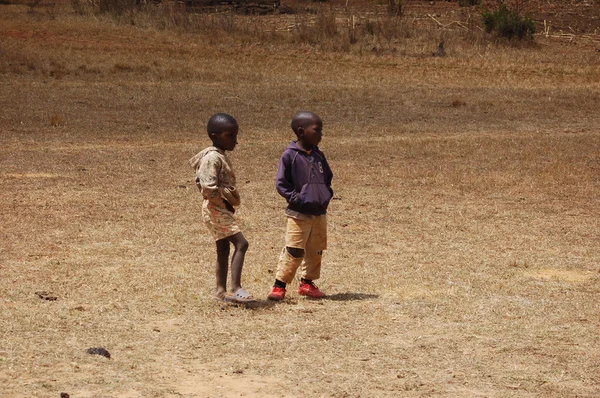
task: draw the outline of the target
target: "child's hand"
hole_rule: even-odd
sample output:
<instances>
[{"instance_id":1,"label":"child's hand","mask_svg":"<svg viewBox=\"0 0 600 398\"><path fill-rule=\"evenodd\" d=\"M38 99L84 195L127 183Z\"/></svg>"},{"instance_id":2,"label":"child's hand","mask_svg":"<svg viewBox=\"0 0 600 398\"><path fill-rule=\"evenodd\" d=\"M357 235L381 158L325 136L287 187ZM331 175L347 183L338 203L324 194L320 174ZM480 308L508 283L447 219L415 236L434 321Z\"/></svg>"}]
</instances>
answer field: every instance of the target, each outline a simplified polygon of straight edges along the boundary
<instances>
[{"instance_id":1,"label":"child's hand","mask_svg":"<svg viewBox=\"0 0 600 398\"><path fill-rule=\"evenodd\" d=\"M235 213L235 209L227 200L223 200L226 207L230 212Z\"/></svg>"}]
</instances>

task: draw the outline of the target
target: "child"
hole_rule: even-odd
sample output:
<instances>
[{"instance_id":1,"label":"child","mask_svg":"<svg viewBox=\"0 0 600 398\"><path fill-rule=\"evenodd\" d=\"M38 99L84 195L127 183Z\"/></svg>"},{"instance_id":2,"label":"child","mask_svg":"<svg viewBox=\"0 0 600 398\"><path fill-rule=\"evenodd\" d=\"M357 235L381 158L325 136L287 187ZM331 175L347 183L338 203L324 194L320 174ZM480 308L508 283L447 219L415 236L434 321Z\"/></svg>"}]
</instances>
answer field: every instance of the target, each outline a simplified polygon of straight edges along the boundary
<instances>
[{"instance_id":1,"label":"child","mask_svg":"<svg viewBox=\"0 0 600 398\"><path fill-rule=\"evenodd\" d=\"M268 299L280 302L285 297L287 284L291 282L299 266L301 265L301 283L298 290L298 294L314 298L320 298L326 295L312 282L320 277L322 252L327 247L326 211L333 194L331 186L333 175L324 155L317 147L322 137L322 119L314 112L299 112L293 118L291 126L298 139L292 142L284 152L280 161L276 178L276 190L289 202L286 210L287 220L286 244L280 256L274 285Z\"/></svg>"},{"instance_id":2,"label":"child","mask_svg":"<svg viewBox=\"0 0 600 398\"><path fill-rule=\"evenodd\" d=\"M205 149L189 160L196 173L196 183L203 196L202 217L216 242L217 257L216 274L217 285L215 298L219 300L238 303L247 303L256 301L241 285L241 277L245 254L248 248L248 243L236 222L234 217L235 207L240 205L240 196L235 186L236 181L230 160L226 155L225 151L232 151L236 146L239 127L237 122L231 115L220 113L214 115L209 119L207 129L209 137L214 145ZM230 243L235 247L231 262L231 290L227 292L227 280Z\"/></svg>"}]
</instances>

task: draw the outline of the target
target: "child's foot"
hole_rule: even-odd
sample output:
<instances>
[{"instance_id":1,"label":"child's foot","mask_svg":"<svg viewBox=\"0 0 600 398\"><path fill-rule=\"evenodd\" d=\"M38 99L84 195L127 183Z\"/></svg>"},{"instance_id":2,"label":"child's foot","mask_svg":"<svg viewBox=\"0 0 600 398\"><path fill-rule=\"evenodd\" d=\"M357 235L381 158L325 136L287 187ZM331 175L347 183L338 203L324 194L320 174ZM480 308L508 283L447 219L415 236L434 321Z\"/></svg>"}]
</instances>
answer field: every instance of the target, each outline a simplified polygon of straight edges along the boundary
<instances>
[{"instance_id":1,"label":"child's foot","mask_svg":"<svg viewBox=\"0 0 600 398\"><path fill-rule=\"evenodd\" d=\"M315 284L311 282L309 283L304 282L302 283L301 283L298 289L298 294L304 296L306 296L312 298L321 298L327 295L319 289Z\"/></svg>"},{"instance_id":2,"label":"child's foot","mask_svg":"<svg viewBox=\"0 0 600 398\"><path fill-rule=\"evenodd\" d=\"M224 301L232 302L238 304L243 304L252 303L256 302L252 295L243 288L241 288L236 291L227 293L224 298Z\"/></svg>"},{"instance_id":3,"label":"child's foot","mask_svg":"<svg viewBox=\"0 0 600 398\"><path fill-rule=\"evenodd\" d=\"M217 290L214 297L214 300L219 301L224 301L226 293L226 291L222 290Z\"/></svg>"},{"instance_id":4,"label":"child's foot","mask_svg":"<svg viewBox=\"0 0 600 398\"><path fill-rule=\"evenodd\" d=\"M277 287L273 287L271 292L270 293L267 298L270 300L277 301L281 301L285 298L286 290L285 288Z\"/></svg>"}]
</instances>

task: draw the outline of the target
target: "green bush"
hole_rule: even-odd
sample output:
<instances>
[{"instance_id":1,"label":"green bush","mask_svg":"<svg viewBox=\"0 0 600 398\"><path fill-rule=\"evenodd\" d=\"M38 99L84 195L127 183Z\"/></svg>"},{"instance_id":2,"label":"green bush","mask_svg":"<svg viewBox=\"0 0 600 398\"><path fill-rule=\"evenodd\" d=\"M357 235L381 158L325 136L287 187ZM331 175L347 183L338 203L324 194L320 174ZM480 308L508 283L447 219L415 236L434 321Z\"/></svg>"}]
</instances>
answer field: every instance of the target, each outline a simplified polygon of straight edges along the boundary
<instances>
[{"instance_id":1,"label":"green bush","mask_svg":"<svg viewBox=\"0 0 600 398\"><path fill-rule=\"evenodd\" d=\"M509 39L516 38L520 39L531 38L535 31L536 30L535 23L531 18L521 16L518 11L509 8L503 3L498 9L494 11L486 10L482 15L486 32L490 33L495 32L501 36Z\"/></svg>"}]
</instances>

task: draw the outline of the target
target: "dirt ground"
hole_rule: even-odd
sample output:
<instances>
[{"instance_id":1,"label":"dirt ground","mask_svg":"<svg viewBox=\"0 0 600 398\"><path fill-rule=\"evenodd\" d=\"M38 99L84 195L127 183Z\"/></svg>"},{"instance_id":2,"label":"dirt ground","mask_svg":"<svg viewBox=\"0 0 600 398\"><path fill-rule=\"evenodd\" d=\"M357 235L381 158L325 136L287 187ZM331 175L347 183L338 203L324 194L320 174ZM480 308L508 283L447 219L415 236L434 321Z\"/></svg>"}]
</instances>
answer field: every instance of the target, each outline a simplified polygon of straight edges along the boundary
<instances>
[{"instance_id":1,"label":"dirt ground","mask_svg":"<svg viewBox=\"0 0 600 398\"><path fill-rule=\"evenodd\" d=\"M335 53L290 43L239 42L234 38L147 28L55 9L37 9L17 4L0 4L0 396L8 397L173 397L600 397L600 244L600 41L592 29L566 36L537 34L533 45L514 46L463 36L458 25L442 27L425 15L429 30L395 43L399 51L380 54ZM321 145L333 169L335 197L329 210L329 244L319 285L329 296L317 301L298 297L294 282L284 303L266 302L284 237L284 201L273 189L278 158L293 136L288 126L291 116L299 109L314 110L323 116L325 136ZM219 110L233 114L241 125L239 145L231 154L243 201L237 217L249 242L243 285L261 301L249 308L222 306L213 300L215 249L200 217L201 202L187 159L210 144L204 131L208 117ZM447 25L464 13L456 7L431 16ZM448 36L446 57L431 57L442 32ZM109 350L111 358L86 353L93 346Z\"/></svg>"}]
</instances>

